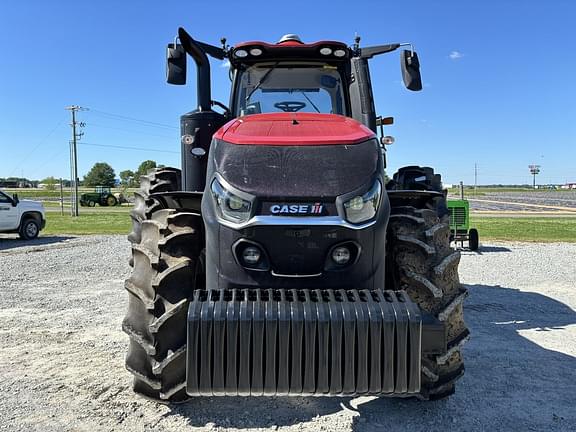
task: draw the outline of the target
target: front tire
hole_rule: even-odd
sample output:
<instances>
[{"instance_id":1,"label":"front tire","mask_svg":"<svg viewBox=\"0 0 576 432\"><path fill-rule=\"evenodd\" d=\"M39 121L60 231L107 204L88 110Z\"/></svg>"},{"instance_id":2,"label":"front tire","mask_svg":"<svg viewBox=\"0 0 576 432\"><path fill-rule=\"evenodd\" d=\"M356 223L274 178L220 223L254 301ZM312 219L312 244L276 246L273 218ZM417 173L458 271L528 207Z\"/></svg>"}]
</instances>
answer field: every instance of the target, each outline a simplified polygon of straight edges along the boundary
<instances>
[{"instance_id":1,"label":"front tire","mask_svg":"<svg viewBox=\"0 0 576 432\"><path fill-rule=\"evenodd\" d=\"M417 303L421 309L432 314L446 325L448 346L446 355L428 355L422 357L422 385L420 397L427 400L441 399L454 393L455 383L464 373L464 366L461 346L470 336L463 318L463 301L467 295L467 290L459 283L458 268L461 253L450 248L448 216L439 217L433 205L428 208L405 207L392 208L389 225L388 240L388 268L393 280L391 282L398 289L405 289L413 301Z\"/></svg>"},{"instance_id":2,"label":"front tire","mask_svg":"<svg viewBox=\"0 0 576 432\"><path fill-rule=\"evenodd\" d=\"M167 167L150 171L148 174L140 177L140 189L134 193L134 206L130 213L132 221L132 230L127 239L133 244L139 244L141 240L141 225L144 220L148 220L158 204L149 198L150 194L161 192L168 192L181 190L181 170L174 168Z\"/></svg>"},{"instance_id":3,"label":"front tire","mask_svg":"<svg viewBox=\"0 0 576 432\"><path fill-rule=\"evenodd\" d=\"M430 192L429 197L422 202L402 199L402 191L397 199L390 194L392 204L387 236L387 273L386 286L406 290L411 299L423 310L433 315L445 324L447 331L447 352L442 355L428 355L422 357L421 386L420 399L435 400L447 397L454 393L456 381L464 374L464 364L461 347L469 338L469 332L463 319L463 302L467 295L467 290L459 281L458 268L460 260L460 252L450 247L449 213L447 208L440 175L434 173L432 168L411 166L400 169L386 188L397 191L410 190L421 190Z\"/></svg>"},{"instance_id":4,"label":"front tire","mask_svg":"<svg viewBox=\"0 0 576 432\"><path fill-rule=\"evenodd\" d=\"M134 245L140 244L141 238L141 230L142 222L149 219L154 211L158 209L158 204L154 200L150 200L150 194L161 192L168 192L181 190L181 170L174 168L166 167L152 170L147 174L140 177L140 189L134 192L134 204L130 214L132 225L132 229L127 239ZM129 260L129 265L133 267L133 255Z\"/></svg>"},{"instance_id":5,"label":"front tire","mask_svg":"<svg viewBox=\"0 0 576 432\"><path fill-rule=\"evenodd\" d=\"M479 245L479 235L477 229L473 228L471 229L470 229L468 234L469 248L470 250L475 251L478 249Z\"/></svg>"},{"instance_id":6,"label":"front tire","mask_svg":"<svg viewBox=\"0 0 576 432\"><path fill-rule=\"evenodd\" d=\"M187 315L189 302L196 287L197 273L201 251L203 247L203 224L201 216L197 214L166 209L153 211L148 220L142 221L140 228L141 242L132 246L134 269L124 285L129 294L128 310L122 325L123 329L130 338L125 367L134 375L134 390L146 397L163 402L181 402L188 398L185 390L186 374L186 357Z\"/></svg>"},{"instance_id":7,"label":"front tire","mask_svg":"<svg viewBox=\"0 0 576 432\"><path fill-rule=\"evenodd\" d=\"M19 235L21 239L27 240L31 240L37 238L40 230L40 226L38 222L34 219L29 218L24 220L21 225L19 231Z\"/></svg>"}]
</instances>

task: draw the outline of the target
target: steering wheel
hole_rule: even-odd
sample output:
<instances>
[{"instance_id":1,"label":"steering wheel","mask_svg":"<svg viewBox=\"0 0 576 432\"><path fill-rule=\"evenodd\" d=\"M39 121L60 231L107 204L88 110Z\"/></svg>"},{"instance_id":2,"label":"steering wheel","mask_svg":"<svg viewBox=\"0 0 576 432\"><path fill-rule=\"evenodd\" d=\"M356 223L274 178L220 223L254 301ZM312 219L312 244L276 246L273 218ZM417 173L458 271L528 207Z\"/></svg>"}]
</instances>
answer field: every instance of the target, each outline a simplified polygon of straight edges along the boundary
<instances>
[{"instance_id":1,"label":"steering wheel","mask_svg":"<svg viewBox=\"0 0 576 432\"><path fill-rule=\"evenodd\" d=\"M300 110L306 106L307 105L303 102L297 101L281 101L283 102L278 102L274 104L274 107L280 109L285 112L296 112Z\"/></svg>"}]
</instances>

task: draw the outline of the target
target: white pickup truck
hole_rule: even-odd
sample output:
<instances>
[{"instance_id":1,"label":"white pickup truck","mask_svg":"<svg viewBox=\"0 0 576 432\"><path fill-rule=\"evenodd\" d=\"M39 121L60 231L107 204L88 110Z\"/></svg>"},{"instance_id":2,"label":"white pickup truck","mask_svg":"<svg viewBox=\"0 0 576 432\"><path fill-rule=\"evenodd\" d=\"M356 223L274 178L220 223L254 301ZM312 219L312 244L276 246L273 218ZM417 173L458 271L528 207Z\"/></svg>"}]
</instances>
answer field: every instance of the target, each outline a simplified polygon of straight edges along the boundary
<instances>
[{"instance_id":1,"label":"white pickup truck","mask_svg":"<svg viewBox=\"0 0 576 432\"><path fill-rule=\"evenodd\" d=\"M36 238L41 230L44 228L46 223L44 206L39 202L28 200L19 200L17 194L10 196L0 190L0 233L18 233L21 238L27 240Z\"/></svg>"}]
</instances>

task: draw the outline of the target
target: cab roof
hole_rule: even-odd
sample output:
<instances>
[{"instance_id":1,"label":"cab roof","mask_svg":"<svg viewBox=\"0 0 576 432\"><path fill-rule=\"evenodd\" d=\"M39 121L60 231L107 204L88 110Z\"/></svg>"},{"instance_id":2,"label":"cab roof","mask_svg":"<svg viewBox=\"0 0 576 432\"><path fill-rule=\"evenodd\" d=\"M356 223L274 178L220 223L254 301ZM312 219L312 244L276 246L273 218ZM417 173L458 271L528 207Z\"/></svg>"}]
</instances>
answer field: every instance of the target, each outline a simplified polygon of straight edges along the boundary
<instances>
[{"instance_id":1,"label":"cab roof","mask_svg":"<svg viewBox=\"0 0 576 432\"><path fill-rule=\"evenodd\" d=\"M230 62L235 65L242 64L251 64L264 61L285 60L313 60L328 61L332 62L337 61L344 61L348 59L351 53L349 48L344 43L336 41L320 41L307 44L302 42L298 36L293 34L289 34L282 37L279 42L275 44L261 41L252 41L240 43L236 45L230 50L229 55Z\"/></svg>"}]
</instances>

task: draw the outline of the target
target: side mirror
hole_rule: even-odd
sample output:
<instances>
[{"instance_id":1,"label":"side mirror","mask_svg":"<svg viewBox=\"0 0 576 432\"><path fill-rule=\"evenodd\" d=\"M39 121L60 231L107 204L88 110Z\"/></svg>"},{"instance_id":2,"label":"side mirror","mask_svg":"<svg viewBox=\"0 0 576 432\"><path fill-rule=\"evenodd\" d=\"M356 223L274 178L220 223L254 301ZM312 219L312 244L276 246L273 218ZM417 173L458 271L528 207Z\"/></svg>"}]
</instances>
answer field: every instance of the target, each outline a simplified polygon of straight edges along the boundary
<instances>
[{"instance_id":1,"label":"side mirror","mask_svg":"<svg viewBox=\"0 0 576 432\"><path fill-rule=\"evenodd\" d=\"M19 199L17 194L15 194L17 193L13 194L12 198L13 204L12 204L15 208L19 202Z\"/></svg>"},{"instance_id":2,"label":"side mirror","mask_svg":"<svg viewBox=\"0 0 576 432\"><path fill-rule=\"evenodd\" d=\"M401 66L403 78L404 83L407 89L414 91L418 91L422 90L422 81L420 71L420 66L417 54L415 51L407 50L403 50L401 53Z\"/></svg>"},{"instance_id":3,"label":"side mirror","mask_svg":"<svg viewBox=\"0 0 576 432\"><path fill-rule=\"evenodd\" d=\"M166 79L169 84L180 85L186 84L186 64L187 66L186 52L181 44L172 43L167 45L166 60Z\"/></svg>"}]
</instances>

